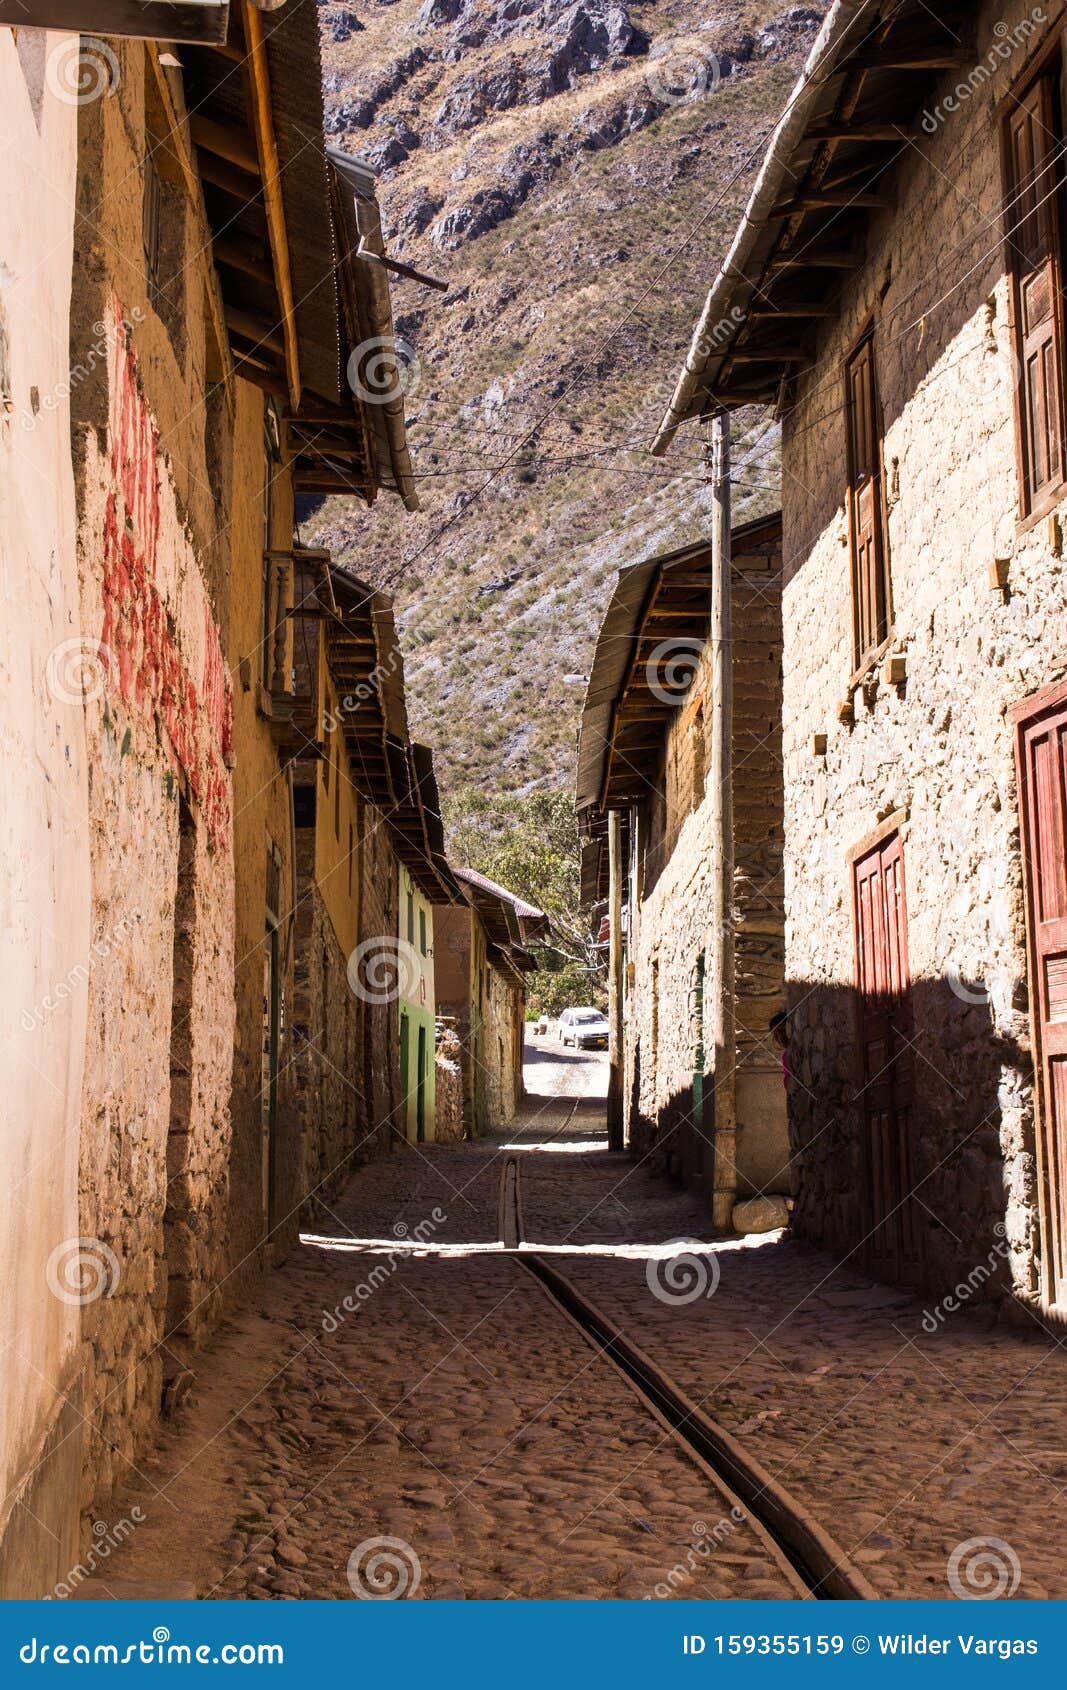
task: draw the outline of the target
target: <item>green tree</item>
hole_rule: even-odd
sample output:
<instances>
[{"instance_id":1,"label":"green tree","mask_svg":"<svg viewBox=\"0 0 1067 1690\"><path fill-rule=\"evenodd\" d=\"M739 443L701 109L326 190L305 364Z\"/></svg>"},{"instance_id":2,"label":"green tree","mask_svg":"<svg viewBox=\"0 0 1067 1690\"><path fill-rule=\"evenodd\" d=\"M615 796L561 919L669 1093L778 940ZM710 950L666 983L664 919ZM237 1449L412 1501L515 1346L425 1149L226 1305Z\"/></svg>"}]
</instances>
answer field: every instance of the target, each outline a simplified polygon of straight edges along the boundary
<instances>
[{"instance_id":1,"label":"green tree","mask_svg":"<svg viewBox=\"0 0 1067 1690\"><path fill-rule=\"evenodd\" d=\"M549 939L537 947L539 968L528 980L527 1007L530 1015L557 1015L568 1006L604 1002L606 977L603 962L580 906L580 852L574 804L565 792L554 791L496 797L474 788L461 788L449 795L443 806L450 858L460 865L474 868L547 913L553 926Z\"/></svg>"}]
</instances>

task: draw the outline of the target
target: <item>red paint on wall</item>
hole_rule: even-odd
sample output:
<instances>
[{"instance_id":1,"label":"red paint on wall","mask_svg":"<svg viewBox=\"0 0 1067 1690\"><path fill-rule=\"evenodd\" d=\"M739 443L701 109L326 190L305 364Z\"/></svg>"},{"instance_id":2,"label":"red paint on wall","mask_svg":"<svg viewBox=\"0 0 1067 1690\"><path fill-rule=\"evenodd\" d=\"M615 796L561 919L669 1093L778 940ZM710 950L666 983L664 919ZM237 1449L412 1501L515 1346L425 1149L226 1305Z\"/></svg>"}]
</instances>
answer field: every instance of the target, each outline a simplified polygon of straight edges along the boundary
<instances>
[{"instance_id":1,"label":"red paint on wall","mask_svg":"<svg viewBox=\"0 0 1067 1690\"><path fill-rule=\"evenodd\" d=\"M177 626L176 608L163 600L157 578L160 519L158 432L137 381L136 356L128 342L120 306L116 308L109 363L110 431L110 478L104 524L103 628L101 637L111 681L127 706L154 718L185 775L217 849L227 845L231 829L231 782L225 762L232 748L233 696L215 620L205 594L201 649L195 655L198 677L192 673L194 655L184 652L182 642L192 643L195 631Z\"/></svg>"}]
</instances>

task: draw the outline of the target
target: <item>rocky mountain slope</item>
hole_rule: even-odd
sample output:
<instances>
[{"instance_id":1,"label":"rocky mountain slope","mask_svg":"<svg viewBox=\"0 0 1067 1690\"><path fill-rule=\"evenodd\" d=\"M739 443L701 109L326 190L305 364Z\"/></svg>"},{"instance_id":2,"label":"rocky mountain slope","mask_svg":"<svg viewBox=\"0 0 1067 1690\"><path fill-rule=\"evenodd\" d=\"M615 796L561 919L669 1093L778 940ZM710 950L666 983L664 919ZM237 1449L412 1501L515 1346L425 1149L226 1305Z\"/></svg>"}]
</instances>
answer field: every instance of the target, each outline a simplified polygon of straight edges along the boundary
<instances>
[{"instance_id":1,"label":"rocky mountain slope","mask_svg":"<svg viewBox=\"0 0 1067 1690\"><path fill-rule=\"evenodd\" d=\"M616 567L705 533L708 503L697 435L687 434L662 464L646 452L716 263L725 250L774 123L830 1L790 7L781 0L722 0L710 14L691 0L366 0L354 8L333 1L319 5L330 138L379 167L383 221L392 255L450 282L446 295L406 281L393 288L406 371L410 438L423 510L413 517L383 497L369 514L338 498L323 506L307 529L359 572L396 591L405 642L413 722L434 749L445 789L469 783L512 792L571 784L576 721L596 630ZM752 516L776 502L776 439L761 423L746 441L736 511Z\"/></svg>"}]
</instances>

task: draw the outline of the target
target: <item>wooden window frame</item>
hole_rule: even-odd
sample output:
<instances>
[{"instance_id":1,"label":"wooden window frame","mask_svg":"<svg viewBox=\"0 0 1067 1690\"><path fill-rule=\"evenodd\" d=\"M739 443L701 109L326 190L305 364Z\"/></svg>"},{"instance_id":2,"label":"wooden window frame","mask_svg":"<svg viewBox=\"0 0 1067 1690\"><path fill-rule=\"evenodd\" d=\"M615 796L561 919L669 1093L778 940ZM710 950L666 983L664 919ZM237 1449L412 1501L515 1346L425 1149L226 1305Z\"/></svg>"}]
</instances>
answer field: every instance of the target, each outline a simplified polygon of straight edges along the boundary
<instances>
[{"instance_id":1,"label":"wooden window frame","mask_svg":"<svg viewBox=\"0 0 1067 1690\"><path fill-rule=\"evenodd\" d=\"M846 506L848 525L853 644L853 675L860 676L875 662L894 637L894 613L884 467L884 432L879 381L875 324L871 320L856 339L845 360L843 373L845 388L844 400L847 470L847 493ZM868 630L861 625L856 501L855 496L857 435L853 419L852 368L868 347L871 361L871 422L875 448L877 485L874 503L875 543L879 554L880 587L884 598L884 626Z\"/></svg>"},{"instance_id":2,"label":"wooden window frame","mask_svg":"<svg viewBox=\"0 0 1067 1690\"><path fill-rule=\"evenodd\" d=\"M1011 119L1039 84L1051 84L1055 142L1062 149L1067 143L1067 30L1057 30L1000 105L1001 186L1004 197L1002 227L1005 267L1009 283L1009 325L1015 370L1013 401L1019 507L1018 530L1024 533L1053 512L1067 494L1067 320L1064 307L1065 241L1067 230L1067 167L1061 157L1054 206L1056 228L1052 256L1054 271L1053 296L1053 329L1058 381L1057 397L1060 433L1060 476L1036 492L1032 487L1032 465L1030 461L1022 337L1019 254L1013 240L1015 172L1011 143Z\"/></svg>"}]
</instances>

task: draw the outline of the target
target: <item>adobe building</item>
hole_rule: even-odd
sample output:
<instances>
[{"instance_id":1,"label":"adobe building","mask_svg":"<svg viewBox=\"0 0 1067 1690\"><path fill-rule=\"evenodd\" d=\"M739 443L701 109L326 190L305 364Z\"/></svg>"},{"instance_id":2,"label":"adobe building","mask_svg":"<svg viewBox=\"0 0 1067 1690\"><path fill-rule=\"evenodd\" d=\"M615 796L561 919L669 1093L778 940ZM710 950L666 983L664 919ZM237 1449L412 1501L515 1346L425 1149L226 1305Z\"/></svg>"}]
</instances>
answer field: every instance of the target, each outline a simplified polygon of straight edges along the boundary
<instances>
[{"instance_id":1,"label":"adobe building","mask_svg":"<svg viewBox=\"0 0 1067 1690\"><path fill-rule=\"evenodd\" d=\"M402 659L391 600L317 553L299 554L293 632L295 658L291 752L297 839L296 985L293 1009L293 1073L305 1152L301 1178L304 1210L313 1215L360 1161L405 1139L432 1138L434 1089L433 906L460 897L447 863L431 754L409 738ZM422 1033L422 1096L419 1100L420 1028Z\"/></svg>"},{"instance_id":2,"label":"adobe building","mask_svg":"<svg viewBox=\"0 0 1067 1690\"><path fill-rule=\"evenodd\" d=\"M148 0L131 27L166 28L167 42L123 37L130 14L87 0L84 23L103 37L33 30L0 28L0 87L27 173L6 195L0 319L1 445L18 464L0 535L17 612L5 630L3 751L11 801L3 871L14 922L12 1088L26 1092L5 1147L19 1176L0 1215L0 1261L9 1264L11 1334L33 1345L1 1435L0 1587L5 1595L44 1595L75 1563L85 1508L105 1494L190 1384L198 1350L221 1310L296 1231L308 1171L330 1160L317 1118L305 1132L293 1063L299 882L293 749L295 502L301 492L351 491L369 504L383 486L414 505L397 372L365 369L367 343L391 332L386 268L356 256L382 253L371 171L326 159L316 14L304 6L266 15L245 0L184 13ZM395 935L397 856L363 829L360 792L343 782L332 917L343 950L357 941L359 914L349 866L357 833L367 891L361 918ZM418 810L413 750L404 750L412 771L400 805ZM396 1060L395 1008L383 1049Z\"/></svg>"},{"instance_id":3,"label":"adobe building","mask_svg":"<svg viewBox=\"0 0 1067 1690\"><path fill-rule=\"evenodd\" d=\"M5 1387L0 1409L0 1591L9 1596L34 1596L58 1582L78 1556L81 1465L80 1292L91 1275L112 1278L112 1263L103 1251L88 1259L79 1242L78 1155L89 973L104 948L126 942L125 929L92 933L86 850L90 790L82 691L99 683L97 643L80 638L74 475L70 436L70 292L76 183L78 111L49 67L77 63L79 36L68 31L0 28L0 97L8 156L21 162L0 191L0 563L4 579L4 614L0 628L0 773L4 791L0 887L0 1033L5 1095L0 1141L5 1176L0 1189L0 1337Z\"/></svg>"},{"instance_id":4,"label":"adobe building","mask_svg":"<svg viewBox=\"0 0 1067 1690\"><path fill-rule=\"evenodd\" d=\"M529 947L548 935L549 919L544 912L471 868L451 865L464 901L434 910L437 1012L458 1037L462 1087L463 1135L473 1139L504 1126L514 1118L523 1096L526 976L538 966Z\"/></svg>"},{"instance_id":5,"label":"adobe building","mask_svg":"<svg viewBox=\"0 0 1067 1690\"><path fill-rule=\"evenodd\" d=\"M622 1093L624 1138L636 1154L706 1195L727 1194L726 1215L740 1198L788 1195L793 1184L781 1060L768 1023L785 1002L782 884L781 661L781 519L776 515L734 529L731 562L732 825L724 820L712 782L711 734L723 700L708 623L712 562L709 546L696 546L657 556L621 571L598 636L581 720L576 800L581 834L583 903L599 907L609 896L608 815L618 813L622 843L623 1009ZM723 872L723 827L730 827L730 930L719 924L715 881ZM729 996L728 1038L716 1043L715 994ZM723 1092L730 1088L730 1134L723 1133Z\"/></svg>"},{"instance_id":6,"label":"adobe building","mask_svg":"<svg viewBox=\"0 0 1067 1690\"><path fill-rule=\"evenodd\" d=\"M996 6L914 4L834 4L773 138L746 213L709 296L655 448L661 452L687 420L756 403L774 407L782 428L786 973L791 1025L790 1125L799 1173L797 1225L806 1237L888 1276L943 1290L982 1265L982 1292L1002 1305L1056 1312L1067 1299L1067 1205L1063 1149L1067 1123L1067 593L1063 559L1065 396L1062 76L1067 57L1062 4L1036 9L1009 26Z\"/></svg>"},{"instance_id":7,"label":"adobe building","mask_svg":"<svg viewBox=\"0 0 1067 1690\"><path fill-rule=\"evenodd\" d=\"M401 1093L404 1100L404 1132L411 1143L431 1142L435 1137L435 1071L436 1017L435 1012L433 904L419 888L406 866L399 866L398 1014Z\"/></svg>"}]
</instances>

